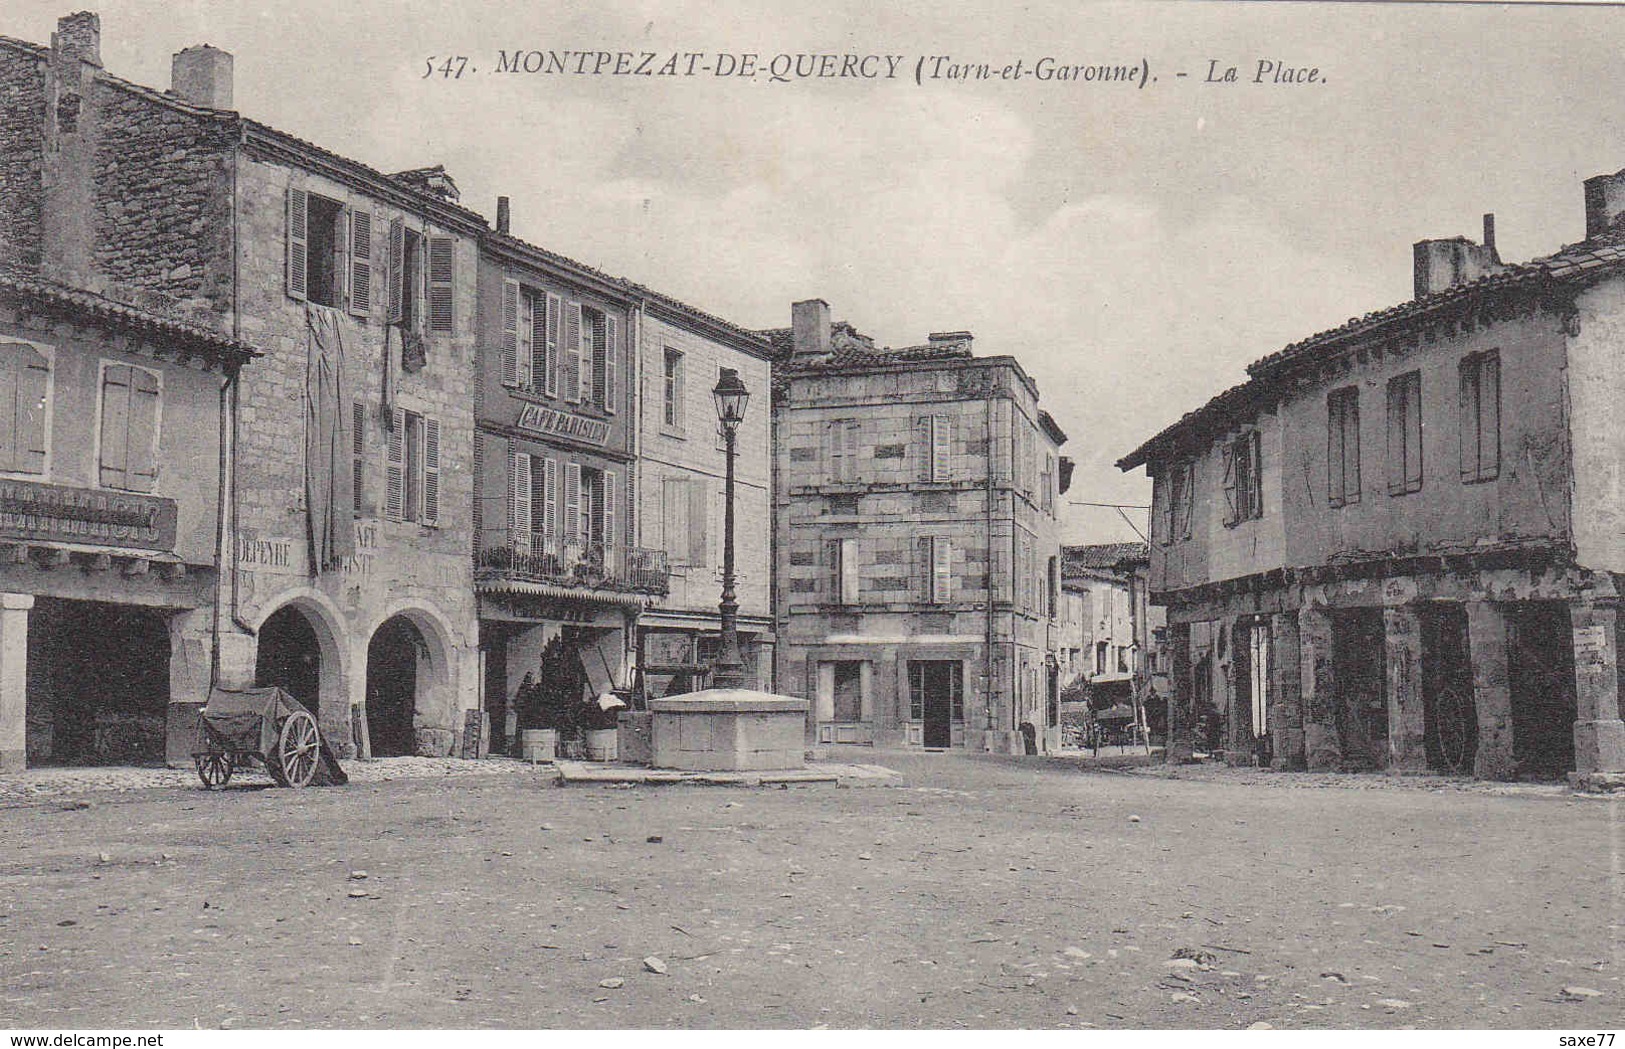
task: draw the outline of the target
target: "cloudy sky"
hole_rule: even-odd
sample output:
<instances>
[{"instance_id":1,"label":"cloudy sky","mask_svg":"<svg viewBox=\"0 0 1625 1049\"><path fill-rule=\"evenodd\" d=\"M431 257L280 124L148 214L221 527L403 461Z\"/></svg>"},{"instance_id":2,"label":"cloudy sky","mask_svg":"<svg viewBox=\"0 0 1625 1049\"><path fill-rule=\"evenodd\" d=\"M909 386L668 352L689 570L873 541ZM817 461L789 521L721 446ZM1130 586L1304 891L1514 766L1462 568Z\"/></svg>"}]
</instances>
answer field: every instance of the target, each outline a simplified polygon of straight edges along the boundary
<instances>
[{"instance_id":1,"label":"cloudy sky","mask_svg":"<svg viewBox=\"0 0 1625 1049\"><path fill-rule=\"evenodd\" d=\"M886 345L916 344L930 331L970 329L979 352L1018 355L1071 440L1074 500L1146 504L1150 485L1110 466L1143 439L1242 376L1245 364L1295 339L1410 297L1410 243L1425 236L1478 235L1483 212L1497 213L1499 251L1510 262L1546 253L1583 235L1581 179L1625 167L1625 8L1290 3L952 3L936 7L841 0L736 6L721 2L279 1L101 0L104 64L127 79L167 87L170 53L205 41L235 53L237 109L387 171L444 162L474 209L493 216L496 195L511 196L517 235L658 288L749 327L786 326L792 300L815 296ZM496 73L498 51L701 52L713 71L678 77ZM718 55L900 55L898 79L756 79L715 75ZM912 79L921 56L978 64L1142 65L1157 79L1148 84ZM6 0L0 33L46 43L56 19L85 1ZM1068 541L1133 538L1114 511L1071 508ZM1258 62L1319 70L1320 84L1252 84ZM475 73L424 78L427 58L461 55ZM1213 63L1238 67L1238 84L1205 83Z\"/></svg>"}]
</instances>

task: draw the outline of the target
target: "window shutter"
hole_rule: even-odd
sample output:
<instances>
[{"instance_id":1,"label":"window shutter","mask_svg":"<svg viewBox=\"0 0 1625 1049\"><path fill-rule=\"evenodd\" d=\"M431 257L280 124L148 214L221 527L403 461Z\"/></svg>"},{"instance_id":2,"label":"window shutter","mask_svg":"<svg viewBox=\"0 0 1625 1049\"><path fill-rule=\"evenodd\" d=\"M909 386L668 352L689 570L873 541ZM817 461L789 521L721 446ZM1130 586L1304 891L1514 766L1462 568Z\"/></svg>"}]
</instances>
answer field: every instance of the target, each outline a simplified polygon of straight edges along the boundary
<instances>
[{"instance_id":1,"label":"window shutter","mask_svg":"<svg viewBox=\"0 0 1625 1049\"><path fill-rule=\"evenodd\" d=\"M516 370L519 387L528 390L533 389L535 381L533 362L534 347L533 340L535 319L534 314L537 297L522 290L518 297L515 340L516 344Z\"/></svg>"},{"instance_id":2,"label":"window shutter","mask_svg":"<svg viewBox=\"0 0 1625 1049\"><path fill-rule=\"evenodd\" d=\"M571 462L566 465L564 520L563 525L565 542L578 543L582 541L580 515L580 501L582 469L579 463Z\"/></svg>"},{"instance_id":3,"label":"window shutter","mask_svg":"<svg viewBox=\"0 0 1625 1049\"><path fill-rule=\"evenodd\" d=\"M581 329L582 319L580 303L570 302L565 307L564 351L562 364L563 396L567 402L574 403L581 401Z\"/></svg>"},{"instance_id":4,"label":"window shutter","mask_svg":"<svg viewBox=\"0 0 1625 1049\"><path fill-rule=\"evenodd\" d=\"M423 488L423 525L439 527L440 466L440 425L437 419L426 417L424 421Z\"/></svg>"},{"instance_id":5,"label":"window shutter","mask_svg":"<svg viewBox=\"0 0 1625 1049\"><path fill-rule=\"evenodd\" d=\"M510 450L508 477L509 481L508 518L509 545L515 555L529 555L530 551L532 512L532 497L531 458L526 454Z\"/></svg>"},{"instance_id":6,"label":"window shutter","mask_svg":"<svg viewBox=\"0 0 1625 1049\"><path fill-rule=\"evenodd\" d=\"M859 603L859 575L856 555L857 539L848 538L839 540L840 584L841 603L849 605Z\"/></svg>"},{"instance_id":7,"label":"window shutter","mask_svg":"<svg viewBox=\"0 0 1625 1049\"><path fill-rule=\"evenodd\" d=\"M1249 435L1247 445L1250 462L1250 488L1249 497L1250 517L1261 518L1263 514L1261 456L1261 432L1255 431ZM1358 415L1356 410L1355 421L1356 428L1355 443L1355 497L1358 497L1358 480L1359 474L1357 426Z\"/></svg>"},{"instance_id":8,"label":"window shutter","mask_svg":"<svg viewBox=\"0 0 1625 1049\"><path fill-rule=\"evenodd\" d=\"M1405 446L1408 428L1406 417L1406 382L1402 379L1390 380L1387 389L1386 407L1387 411L1386 446L1388 489L1390 495L1401 494L1406 490L1406 467L1407 451Z\"/></svg>"},{"instance_id":9,"label":"window shutter","mask_svg":"<svg viewBox=\"0 0 1625 1049\"><path fill-rule=\"evenodd\" d=\"M916 478L920 481L933 481L934 457L934 429L932 416L916 416L915 421L915 435L914 446L916 458Z\"/></svg>"},{"instance_id":10,"label":"window shutter","mask_svg":"<svg viewBox=\"0 0 1625 1049\"><path fill-rule=\"evenodd\" d=\"M10 436L15 442L9 467L19 472L44 473L48 438L46 423L50 370L49 362L42 354L27 347L17 347L26 360L16 377L16 402L14 431Z\"/></svg>"},{"instance_id":11,"label":"window shutter","mask_svg":"<svg viewBox=\"0 0 1625 1049\"><path fill-rule=\"evenodd\" d=\"M617 361L620 354L620 327L617 317L609 315L606 319L606 334L604 354L604 395L603 406L606 411L612 414L616 413L617 397Z\"/></svg>"},{"instance_id":12,"label":"window shutter","mask_svg":"<svg viewBox=\"0 0 1625 1049\"><path fill-rule=\"evenodd\" d=\"M922 603L931 603L935 601L934 581L932 568L933 562L933 538L929 536L916 536L914 543L913 576L913 589Z\"/></svg>"},{"instance_id":13,"label":"window shutter","mask_svg":"<svg viewBox=\"0 0 1625 1049\"><path fill-rule=\"evenodd\" d=\"M947 415L936 415L931 417L931 481L945 481L949 479L951 466L952 431L952 418Z\"/></svg>"},{"instance_id":14,"label":"window shutter","mask_svg":"<svg viewBox=\"0 0 1625 1049\"><path fill-rule=\"evenodd\" d=\"M502 290L502 307L501 380L504 386L514 387L519 384L517 331L518 323L520 287L517 281L504 280Z\"/></svg>"},{"instance_id":15,"label":"window shutter","mask_svg":"<svg viewBox=\"0 0 1625 1049\"><path fill-rule=\"evenodd\" d=\"M1226 503L1226 511L1225 524L1234 524L1238 519L1238 506L1236 464L1237 445L1233 442L1224 446L1223 452L1224 464L1223 486Z\"/></svg>"},{"instance_id":16,"label":"window shutter","mask_svg":"<svg viewBox=\"0 0 1625 1049\"><path fill-rule=\"evenodd\" d=\"M350 289L349 312L354 315L364 317L370 313L372 298L372 212L351 208L350 213Z\"/></svg>"},{"instance_id":17,"label":"window shutter","mask_svg":"<svg viewBox=\"0 0 1625 1049\"><path fill-rule=\"evenodd\" d=\"M666 550L671 562L687 565L689 561L686 543L687 529L686 525L687 493L685 482L681 479L667 477L661 480L662 505L660 545Z\"/></svg>"},{"instance_id":18,"label":"window shutter","mask_svg":"<svg viewBox=\"0 0 1625 1049\"><path fill-rule=\"evenodd\" d=\"M157 452L159 397L159 383L156 374L139 367L130 367L130 388L129 427L127 441L127 484L131 491L152 492L155 487L158 473Z\"/></svg>"},{"instance_id":19,"label":"window shutter","mask_svg":"<svg viewBox=\"0 0 1625 1049\"><path fill-rule=\"evenodd\" d=\"M1419 372L1405 386L1405 455L1404 474L1408 490L1419 490L1422 484L1423 464L1422 430L1421 423L1421 378Z\"/></svg>"},{"instance_id":20,"label":"window shutter","mask_svg":"<svg viewBox=\"0 0 1625 1049\"><path fill-rule=\"evenodd\" d=\"M352 509L355 516L363 514L364 502L365 424L366 410L364 402L355 400L352 404L352 432L351 436L352 472Z\"/></svg>"},{"instance_id":21,"label":"window shutter","mask_svg":"<svg viewBox=\"0 0 1625 1049\"><path fill-rule=\"evenodd\" d=\"M1191 538L1194 503L1195 476L1196 468L1194 463L1186 462L1180 467L1181 489L1181 497L1179 505L1180 525L1180 538L1185 539Z\"/></svg>"},{"instance_id":22,"label":"window shutter","mask_svg":"<svg viewBox=\"0 0 1625 1049\"><path fill-rule=\"evenodd\" d=\"M603 476L602 510L603 528L602 541L606 550L606 566L608 562L608 551L615 547L617 506L618 476L615 471L604 471Z\"/></svg>"},{"instance_id":23,"label":"window shutter","mask_svg":"<svg viewBox=\"0 0 1625 1049\"><path fill-rule=\"evenodd\" d=\"M1171 543L1176 537L1174 528L1173 467L1164 466L1161 472L1155 476L1153 483L1153 502L1157 509L1157 526L1159 533L1155 537L1165 544Z\"/></svg>"},{"instance_id":24,"label":"window shutter","mask_svg":"<svg viewBox=\"0 0 1625 1049\"><path fill-rule=\"evenodd\" d=\"M308 286L308 194L303 190L290 188L286 194L286 289L289 296L297 300L307 299Z\"/></svg>"},{"instance_id":25,"label":"window shutter","mask_svg":"<svg viewBox=\"0 0 1625 1049\"><path fill-rule=\"evenodd\" d=\"M556 297L543 294L535 294L530 299L531 313L529 327L529 351L527 363L528 375L525 381L527 387L534 390L544 387L547 383L549 348L548 337L550 323L549 306Z\"/></svg>"},{"instance_id":26,"label":"window shutter","mask_svg":"<svg viewBox=\"0 0 1625 1049\"><path fill-rule=\"evenodd\" d=\"M952 579L952 540L946 536L934 536L932 540L932 603L946 603L951 599Z\"/></svg>"},{"instance_id":27,"label":"window shutter","mask_svg":"<svg viewBox=\"0 0 1625 1049\"><path fill-rule=\"evenodd\" d=\"M824 542L825 556L825 564L828 574L828 602L833 603L841 603L842 585L842 541L838 539L829 539Z\"/></svg>"},{"instance_id":28,"label":"window shutter","mask_svg":"<svg viewBox=\"0 0 1625 1049\"><path fill-rule=\"evenodd\" d=\"M387 322L401 324L404 319L405 229L403 220L397 218L390 221L388 232L388 309Z\"/></svg>"},{"instance_id":29,"label":"window shutter","mask_svg":"<svg viewBox=\"0 0 1625 1049\"><path fill-rule=\"evenodd\" d=\"M130 397L129 390L131 369L126 365L108 365L103 372L99 473L99 484L104 487L127 488L127 449Z\"/></svg>"},{"instance_id":30,"label":"window shutter","mask_svg":"<svg viewBox=\"0 0 1625 1049\"><path fill-rule=\"evenodd\" d=\"M1498 475L1500 455L1500 371L1498 354L1491 353L1479 359L1478 408L1478 476L1483 479Z\"/></svg>"},{"instance_id":31,"label":"window shutter","mask_svg":"<svg viewBox=\"0 0 1625 1049\"><path fill-rule=\"evenodd\" d=\"M581 313L578 365L580 370L579 381L579 402L584 403L593 403L598 397L600 390L595 380L595 370L599 362L599 349L602 345L600 321L595 320L588 329L585 313ZM578 303L578 312L582 312Z\"/></svg>"},{"instance_id":32,"label":"window shutter","mask_svg":"<svg viewBox=\"0 0 1625 1049\"><path fill-rule=\"evenodd\" d=\"M547 321L545 375L545 394L556 397L558 394L558 375L560 346L564 321L564 310L560 296L550 293L547 297Z\"/></svg>"},{"instance_id":33,"label":"window shutter","mask_svg":"<svg viewBox=\"0 0 1625 1049\"><path fill-rule=\"evenodd\" d=\"M689 502L687 510L687 525L689 538L689 563L694 566L709 567L712 563L709 544L709 500L706 480L700 476L687 479Z\"/></svg>"},{"instance_id":34,"label":"window shutter","mask_svg":"<svg viewBox=\"0 0 1625 1049\"><path fill-rule=\"evenodd\" d=\"M546 458L544 464L542 521L543 526L542 531L550 540L558 534L558 461L553 458Z\"/></svg>"},{"instance_id":35,"label":"window shutter","mask_svg":"<svg viewBox=\"0 0 1625 1049\"><path fill-rule=\"evenodd\" d=\"M1460 475L1463 480L1471 480L1476 477L1478 456L1478 410L1475 397L1475 360L1467 357L1459 366L1459 404L1458 423L1460 434Z\"/></svg>"},{"instance_id":36,"label":"window shutter","mask_svg":"<svg viewBox=\"0 0 1625 1049\"><path fill-rule=\"evenodd\" d=\"M404 468L405 410L397 406L392 412L392 427L389 439L387 458L386 517L392 521L402 521L404 512Z\"/></svg>"},{"instance_id":37,"label":"window shutter","mask_svg":"<svg viewBox=\"0 0 1625 1049\"><path fill-rule=\"evenodd\" d=\"M448 333L454 330L454 300L453 291L454 269L454 239L449 237L429 237L428 281L428 326L430 331Z\"/></svg>"},{"instance_id":38,"label":"window shutter","mask_svg":"<svg viewBox=\"0 0 1625 1049\"><path fill-rule=\"evenodd\" d=\"M27 374L27 365L22 359L0 358L0 470L17 470L24 458L21 451L23 444L22 424L25 401L23 391L23 376ZM23 346L9 346L7 352L31 357L32 351Z\"/></svg>"}]
</instances>

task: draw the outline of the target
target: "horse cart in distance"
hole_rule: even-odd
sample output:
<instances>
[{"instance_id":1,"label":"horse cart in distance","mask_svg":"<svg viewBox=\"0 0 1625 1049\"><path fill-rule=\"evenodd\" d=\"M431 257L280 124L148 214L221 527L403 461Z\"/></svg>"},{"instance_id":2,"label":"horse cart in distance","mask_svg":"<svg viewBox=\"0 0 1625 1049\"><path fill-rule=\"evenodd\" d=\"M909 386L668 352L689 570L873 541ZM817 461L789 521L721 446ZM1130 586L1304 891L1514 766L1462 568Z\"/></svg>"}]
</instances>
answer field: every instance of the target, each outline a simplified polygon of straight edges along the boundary
<instances>
[{"instance_id":1,"label":"horse cart in distance","mask_svg":"<svg viewBox=\"0 0 1625 1049\"><path fill-rule=\"evenodd\" d=\"M193 756L198 775L206 788L224 787L237 769L261 764L277 786L301 788L311 785L343 785L348 779L322 736L315 717L286 691L274 686L239 690L213 689L198 718L198 741Z\"/></svg>"}]
</instances>

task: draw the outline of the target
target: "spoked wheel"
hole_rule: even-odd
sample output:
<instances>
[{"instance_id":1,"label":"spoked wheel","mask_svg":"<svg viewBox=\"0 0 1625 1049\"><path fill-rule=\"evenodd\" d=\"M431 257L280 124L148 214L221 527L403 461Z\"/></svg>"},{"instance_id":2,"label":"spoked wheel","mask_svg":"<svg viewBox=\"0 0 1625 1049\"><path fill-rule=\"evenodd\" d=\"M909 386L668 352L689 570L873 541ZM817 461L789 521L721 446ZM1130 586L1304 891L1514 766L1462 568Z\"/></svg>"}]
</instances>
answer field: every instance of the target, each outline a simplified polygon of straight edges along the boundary
<instances>
[{"instance_id":1,"label":"spoked wheel","mask_svg":"<svg viewBox=\"0 0 1625 1049\"><path fill-rule=\"evenodd\" d=\"M229 754L213 753L203 753L195 756L195 763L198 774L205 788L212 789L225 786L230 780L234 769L233 763Z\"/></svg>"},{"instance_id":2,"label":"spoked wheel","mask_svg":"<svg viewBox=\"0 0 1625 1049\"><path fill-rule=\"evenodd\" d=\"M304 711L298 711L287 718L281 731L274 763L268 763L274 778L282 785L298 789L308 786L314 778L319 758L320 736L314 716Z\"/></svg>"}]
</instances>

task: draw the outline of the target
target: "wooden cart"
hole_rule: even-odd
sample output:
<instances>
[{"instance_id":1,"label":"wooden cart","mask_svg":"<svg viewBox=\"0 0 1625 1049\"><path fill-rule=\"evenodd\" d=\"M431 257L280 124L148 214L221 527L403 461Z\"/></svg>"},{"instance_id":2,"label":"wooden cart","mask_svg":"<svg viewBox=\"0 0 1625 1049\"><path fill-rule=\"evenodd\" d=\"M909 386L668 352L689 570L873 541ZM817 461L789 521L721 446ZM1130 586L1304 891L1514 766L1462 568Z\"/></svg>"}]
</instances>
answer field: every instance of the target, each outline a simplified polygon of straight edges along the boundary
<instances>
[{"instance_id":1,"label":"wooden cart","mask_svg":"<svg viewBox=\"0 0 1625 1049\"><path fill-rule=\"evenodd\" d=\"M198 745L193 754L196 769L206 789L226 786L237 768L262 765L277 785L295 789L317 784L344 784L348 779L322 737L315 717L285 691L275 686L241 690L214 689L198 718Z\"/></svg>"}]
</instances>

